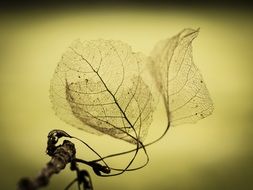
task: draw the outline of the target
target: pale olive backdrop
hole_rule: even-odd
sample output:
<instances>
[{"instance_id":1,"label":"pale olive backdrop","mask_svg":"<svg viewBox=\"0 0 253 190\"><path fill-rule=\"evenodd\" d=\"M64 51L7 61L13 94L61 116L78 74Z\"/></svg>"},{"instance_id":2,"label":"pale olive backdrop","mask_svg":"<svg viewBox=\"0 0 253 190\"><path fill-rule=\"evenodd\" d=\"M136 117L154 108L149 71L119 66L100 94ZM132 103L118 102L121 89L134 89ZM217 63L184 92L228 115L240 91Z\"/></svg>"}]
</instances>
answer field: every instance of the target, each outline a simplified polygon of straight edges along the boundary
<instances>
[{"instance_id":1,"label":"pale olive backdrop","mask_svg":"<svg viewBox=\"0 0 253 190\"><path fill-rule=\"evenodd\" d=\"M171 129L162 141L148 148L150 163L143 169L112 178L102 178L95 176L89 168L92 178L95 190L120 189L124 190L131 189L149 190L154 189L165 190L198 190L253 189L253 183L253 113L253 73L253 33L252 14L243 11L216 9L189 8L145 9L130 8L70 9L66 8L58 10L32 10L20 12L4 13L0 14L0 149L0 189L15 189L16 184L20 177L36 175L49 159L45 154L46 140L47 133L52 129L57 128L63 129L76 136L80 137L104 155L132 147L126 143L109 137L101 137L85 133L66 124L57 118L51 108L49 97L49 87L51 78L57 63L60 59L62 54L73 40L78 38L85 40L104 38L124 41L131 45L134 51L141 51L148 55L157 41L176 34L185 27L200 28L200 34L193 44L194 59L202 74L207 85L215 105L215 110L212 116L200 121L196 124L179 126ZM45 189L63 189L66 184L73 179L74 173L67 168L64 172L52 178L50 185ZM156 112L153 127L149 134L150 139L162 132L159 127L165 127L166 121L163 108L159 107ZM78 145L78 151L84 159L92 158L92 153ZM121 158L113 160L116 165L121 162Z\"/></svg>"}]
</instances>

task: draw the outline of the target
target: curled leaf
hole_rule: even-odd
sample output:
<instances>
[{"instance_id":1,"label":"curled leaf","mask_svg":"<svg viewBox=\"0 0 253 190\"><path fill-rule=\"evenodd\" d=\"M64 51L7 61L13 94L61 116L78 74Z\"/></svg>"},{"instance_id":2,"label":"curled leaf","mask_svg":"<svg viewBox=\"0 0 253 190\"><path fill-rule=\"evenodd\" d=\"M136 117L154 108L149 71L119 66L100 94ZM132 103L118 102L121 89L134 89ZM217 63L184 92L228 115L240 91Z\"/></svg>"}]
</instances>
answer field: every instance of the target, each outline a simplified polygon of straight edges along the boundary
<instances>
[{"instance_id":1,"label":"curled leaf","mask_svg":"<svg viewBox=\"0 0 253 190\"><path fill-rule=\"evenodd\" d=\"M51 82L50 95L54 110L59 117L66 122L74 126L91 133L100 134L107 134L113 137L135 144L144 139L152 120L153 106L153 98L148 86L141 77L140 72L140 67L147 59L139 53L134 53L128 45L119 41L105 40L84 41L84 43L78 40L73 43L63 55L61 60L58 64Z\"/></svg>"},{"instance_id":2,"label":"curled leaf","mask_svg":"<svg viewBox=\"0 0 253 190\"><path fill-rule=\"evenodd\" d=\"M159 89L165 102L169 121L172 125L178 125L184 123L192 123L206 117L212 113L213 109L213 104L200 72L193 61L192 50L192 41L197 37L199 30L185 29L173 37L157 43L151 55L154 72L153 72Z\"/></svg>"}]
</instances>

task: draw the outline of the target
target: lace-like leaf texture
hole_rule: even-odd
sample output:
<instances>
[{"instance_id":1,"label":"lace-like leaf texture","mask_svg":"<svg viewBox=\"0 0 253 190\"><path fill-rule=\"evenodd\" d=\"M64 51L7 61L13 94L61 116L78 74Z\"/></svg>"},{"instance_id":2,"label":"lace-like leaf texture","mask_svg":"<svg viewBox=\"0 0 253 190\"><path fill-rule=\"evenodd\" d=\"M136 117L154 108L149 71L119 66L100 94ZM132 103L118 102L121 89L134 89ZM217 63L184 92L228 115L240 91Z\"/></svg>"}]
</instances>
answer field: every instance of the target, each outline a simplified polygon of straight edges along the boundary
<instances>
[{"instance_id":1,"label":"lace-like leaf texture","mask_svg":"<svg viewBox=\"0 0 253 190\"><path fill-rule=\"evenodd\" d=\"M178 35L163 41L157 43L151 55L152 59L152 67L159 90L163 96L166 107L169 120L173 126L185 123L193 123L210 115L213 111L213 104L208 91L199 70L193 62L192 49L192 41L198 36L198 30L189 29L185 29L178 34Z\"/></svg>"},{"instance_id":2,"label":"lace-like leaf texture","mask_svg":"<svg viewBox=\"0 0 253 190\"><path fill-rule=\"evenodd\" d=\"M87 132L97 134L107 134L113 137L135 144L139 141L143 141L146 135L152 120L153 106L153 99L151 91L140 75L140 69L147 59L139 53L134 53L128 45L119 41L105 40L84 41L84 43L78 40L73 43L63 55L61 60L58 64L54 73L50 88L50 96L53 107L57 115L64 121Z\"/></svg>"}]
</instances>

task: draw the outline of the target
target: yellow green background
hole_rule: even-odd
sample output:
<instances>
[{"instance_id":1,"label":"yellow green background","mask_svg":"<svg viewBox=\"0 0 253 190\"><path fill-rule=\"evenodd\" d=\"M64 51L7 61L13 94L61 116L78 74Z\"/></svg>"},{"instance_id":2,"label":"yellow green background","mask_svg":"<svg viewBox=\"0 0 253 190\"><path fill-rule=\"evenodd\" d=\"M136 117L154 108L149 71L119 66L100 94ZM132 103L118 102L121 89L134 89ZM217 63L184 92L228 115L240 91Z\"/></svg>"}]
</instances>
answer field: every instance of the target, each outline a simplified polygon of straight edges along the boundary
<instances>
[{"instance_id":1,"label":"yellow green background","mask_svg":"<svg viewBox=\"0 0 253 190\"><path fill-rule=\"evenodd\" d=\"M95 190L118 189L198 190L253 189L253 124L253 95L253 52L253 32L252 15L248 12L234 10L199 8L167 8L167 9L113 8L79 8L52 10L40 9L10 13L6 12L0 14L0 141L1 189L15 189L17 181L22 177L36 175L49 159L45 153L47 134L51 129L58 128L63 130L82 139L104 155L128 148L133 146L110 137L101 137L85 133L66 124L60 120L54 115L49 98L49 87L51 78L57 63L60 59L62 54L73 40L78 38L85 40L102 38L107 39L121 40L131 45L134 51L141 51L148 55L157 41L173 36L186 27L196 28L200 27L200 33L198 37L193 43L193 55L196 64L200 69L215 105L215 111L211 116L202 120L195 124L184 125L172 128L162 141L148 148L150 159L148 166L140 170L109 178L102 178L95 176L90 168L84 166L91 174ZM76 176L67 168L63 172L53 177L47 189L62 189ZM155 114L153 128L149 133L149 139L155 138L166 124L164 110L159 108ZM78 145L78 151L84 159L92 158L92 153ZM116 165L121 162L121 158L113 159Z\"/></svg>"}]
</instances>

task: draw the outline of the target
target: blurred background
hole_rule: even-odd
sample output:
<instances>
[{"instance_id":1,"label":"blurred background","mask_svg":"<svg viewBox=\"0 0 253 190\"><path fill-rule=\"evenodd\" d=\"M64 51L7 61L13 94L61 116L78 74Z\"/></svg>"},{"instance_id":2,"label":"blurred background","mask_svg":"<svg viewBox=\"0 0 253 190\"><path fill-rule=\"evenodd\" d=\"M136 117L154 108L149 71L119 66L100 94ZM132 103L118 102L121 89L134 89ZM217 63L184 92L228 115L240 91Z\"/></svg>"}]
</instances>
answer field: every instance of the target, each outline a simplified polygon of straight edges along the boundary
<instances>
[{"instance_id":1,"label":"blurred background","mask_svg":"<svg viewBox=\"0 0 253 190\"><path fill-rule=\"evenodd\" d=\"M228 1L207 1L203 2L197 1L164 2L160 1L141 3L131 3L123 1L120 5L112 1L107 3L103 2L71 3L64 1L13 2L1 3L0 22L0 137L1 148L0 167L1 189L16 189L16 183L21 177L30 176L36 176L40 169L49 161L49 157L45 154L47 135L50 130L57 128L65 131L84 140L104 156L133 146L107 136L99 136L88 134L66 124L55 116L49 98L49 84L55 68L62 54L74 39L88 40L101 38L108 39L121 40L131 45L134 51L141 51L148 55L157 41L173 36L186 27L196 28L200 27L200 34L193 43L193 54L195 63L200 69L215 105L215 111L211 116L202 120L195 124L184 125L172 128L161 141L148 148L150 159L148 166L140 170L126 173L117 177L103 178L95 176L89 168L84 166L91 174L95 190L110 189L121 189L198 190L253 189L253 138L253 100L252 76L253 64L253 27L251 5L235 3ZM163 106L159 106L155 113L154 120L147 141L159 135L166 126L166 119ZM76 175L67 168L58 175L53 176L47 189L63 189ZM88 160L95 157L92 153L76 142L78 154L84 159ZM113 160L114 165L121 163L121 157ZM144 159L143 154L138 160Z\"/></svg>"}]
</instances>

